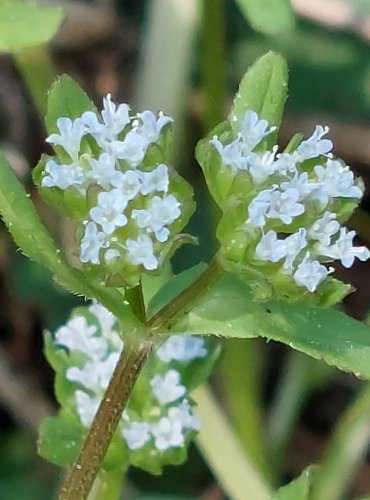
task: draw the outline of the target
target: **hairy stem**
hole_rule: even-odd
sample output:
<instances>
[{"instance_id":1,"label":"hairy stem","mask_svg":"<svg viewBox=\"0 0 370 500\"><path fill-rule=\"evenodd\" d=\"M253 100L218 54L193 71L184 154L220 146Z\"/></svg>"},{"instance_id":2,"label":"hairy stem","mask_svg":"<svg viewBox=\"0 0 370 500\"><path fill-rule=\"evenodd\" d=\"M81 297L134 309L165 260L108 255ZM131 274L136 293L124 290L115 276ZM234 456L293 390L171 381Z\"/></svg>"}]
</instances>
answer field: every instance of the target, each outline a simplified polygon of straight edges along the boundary
<instances>
[{"instance_id":1,"label":"hairy stem","mask_svg":"<svg viewBox=\"0 0 370 500\"><path fill-rule=\"evenodd\" d=\"M73 465L66 482L62 488L58 500L86 500L99 471L105 455L119 422L124 409L132 391L137 378L154 345L147 334L146 340L139 345L129 343L129 339L125 339L125 345L108 387L94 419L90 430L77 460ZM208 290L220 275L220 269L216 256L207 268L190 286L180 293L147 322L147 327L151 334L168 328L175 317L186 312L191 304ZM135 312L141 316L141 320L145 321L145 311L141 285L132 289L130 293L126 296Z\"/></svg>"},{"instance_id":2,"label":"hairy stem","mask_svg":"<svg viewBox=\"0 0 370 500\"><path fill-rule=\"evenodd\" d=\"M96 414L87 437L77 460L73 465L67 480L60 493L58 500L86 500L91 489L112 438L117 427L136 380L152 348L152 342L146 341L138 346L130 345L126 342L103 399Z\"/></svg>"}]
</instances>

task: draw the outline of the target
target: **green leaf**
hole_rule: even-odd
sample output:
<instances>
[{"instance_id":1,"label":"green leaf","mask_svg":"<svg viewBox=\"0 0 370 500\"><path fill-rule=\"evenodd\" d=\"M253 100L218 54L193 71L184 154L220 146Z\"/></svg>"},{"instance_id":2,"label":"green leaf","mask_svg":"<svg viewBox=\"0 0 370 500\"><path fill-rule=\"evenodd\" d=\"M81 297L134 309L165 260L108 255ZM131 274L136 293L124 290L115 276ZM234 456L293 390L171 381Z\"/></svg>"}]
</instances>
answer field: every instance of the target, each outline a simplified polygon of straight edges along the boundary
<instances>
[{"instance_id":1,"label":"green leaf","mask_svg":"<svg viewBox=\"0 0 370 500\"><path fill-rule=\"evenodd\" d=\"M119 291L101 286L97 283L88 280L82 272L69 266L36 212L35 208L5 157L0 150L0 215L13 237L16 243L25 255L49 269L59 284L67 290L75 294L97 299L103 305L107 308L121 321L125 323L127 327L140 324L129 305L123 303L123 298Z\"/></svg>"},{"instance_id":2,"label":"green leaf","mask_svg":"<svg viewBox=\"0 0 370 500\"><path fill-rule=\"evenodd\" d=\"M95 107L94 105L87 95L75 81L67 75L61 75L55 82L51 88L48 95L48 99L47 114L45 119L48 132L53 133L58 131L56 124L58 118L63 117L67 117L73 120L79 117L86 111L95 111Z\"/></svg>"},{"instance_id":3,"label":"green leaf","mask_svg":"<svg viewBox=\"0 0 370 500\"><path fill-rule=\"evenodd\" d=\"M329 309L298 302L274 301L259 303L253 301L248 287L231 274L225 274L186 316L175 325L176 330L193 334L210 334L227 337L251 338L258 336L284 343L297 350L335 366L344 371L353 372L356 376L370 379L370 327L334 309Z\"/></svg>"},{"instance_id":4,"label":"green leaf","mask_svg":"<svg viewBox=\"0 0 370 500\"><path fill-rule=\"evenodd\" d=\"M67 466L74 462L77 457L83 441L84 429L75 417L67 411L62 411L58 416L46 418L41 424L38 445L38 451L41 456L53 463L60 466Z\"/></svg>"},{"instance_id":5,"label":"green leaf","mask_svg":"<svg viewBox=\"0 0 370 500\"><path fill-rule=\"evenodd\" d=\"M0 52L17 52L30 47L40 45L46 42L55 35L59 27L64 16L63 11L61 7L50 7L20 0L1 0L0 5Z\"/></svg>"},{"instance_id":6,"label":"green leaf","mask_svg":"<svg viewBox=\"0 0 370 500\"><path fill-rule=\"evenodd\" d=\"M281 121L287 96L288 86L288 69L285 59L280 55L272 52L268 52L254 63L249 69L240 84L239 89L236 95L230 117L231 124L235 131L239 132L239 120L243 117L246 110L254 110L262 118L267 120L270 125L279 126ZM275 142L277 132L270 135L271 145ZM236 120L232 118L236 116Z\"/></svg>"},{"instance_id":7,"label":"green leaf","mask_svg":"<svg viewBox=\"0 0 370 500\"><path fill-rule=\"evenodd\" d=\"M314 477L316 469L314 465L304 470L302 474L298 478L294 480L290 483L280 488L271 496L270 500L310 500L310 495L311 487Z\"/></svg>"},{"instance_id":8,"label":"green leaf","mask_svg":"<svg viewBox=\"0 0 370 500\"><path fill-rule=\"evenodd\" d=\"M183 272L176 275L169 279L150 300L148 306L148 317L150 318L168 304L176 296L191 285L191 283L197 279L207 267L207 264L203 263L199 263Z\"/></svg>"},{"instance_id":9,"label":"green leaf","mask_svg":"<svg viewBox=\"0 0 370 500\"><path fill-rule=\"evenodd\" d=\"M293 29L295 24L295 20L292 8L289 0L236 0L242 12L251 25L255 30L267 35L277 35Z\"/></svg>"}]
</instances>

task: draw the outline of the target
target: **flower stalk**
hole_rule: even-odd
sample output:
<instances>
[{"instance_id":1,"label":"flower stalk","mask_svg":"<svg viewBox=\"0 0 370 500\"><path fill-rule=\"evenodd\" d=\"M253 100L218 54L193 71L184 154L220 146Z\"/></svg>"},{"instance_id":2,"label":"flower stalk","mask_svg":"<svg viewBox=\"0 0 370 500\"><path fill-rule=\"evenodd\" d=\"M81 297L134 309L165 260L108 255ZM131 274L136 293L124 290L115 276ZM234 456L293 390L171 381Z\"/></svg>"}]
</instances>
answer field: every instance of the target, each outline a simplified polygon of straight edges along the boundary
<instances>
[{"instance_id":1,"label":"flower stalk","mask_svg":"<svg viewBox=\"0 0 370 500\"><path fill-rule=\"evenodd\" d=\"M58 500L86 500L96 478L109 445L120 420L123 411L142 368L152 349L152 344L148 339L137 346L126 342L103 399L96 414L89 432L78 458L72 467L69 475L59 495Z\"/></svg>"}]
</instances>

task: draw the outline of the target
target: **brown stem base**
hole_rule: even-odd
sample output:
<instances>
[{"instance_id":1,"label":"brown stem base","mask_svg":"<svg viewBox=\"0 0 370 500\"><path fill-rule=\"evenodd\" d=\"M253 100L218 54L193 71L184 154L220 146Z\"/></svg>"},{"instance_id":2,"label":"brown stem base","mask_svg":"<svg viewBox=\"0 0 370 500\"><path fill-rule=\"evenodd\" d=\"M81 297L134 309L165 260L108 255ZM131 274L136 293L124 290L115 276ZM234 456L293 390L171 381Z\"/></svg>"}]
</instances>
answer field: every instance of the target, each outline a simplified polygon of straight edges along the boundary
<instances>
[{"instance_id":1,"label":"brown stem base","mask_svg":"<svg viewBox=\"0 0 370 500\"><path fill-rule=\"evenodd\" d=\"M127 345L126 342L106 392L93 421L92 425L83 446L78 459L73 465L66 482L62 488L58 500L86 500L96 477L100 469L101 464L119 422L136 380L152 348L152 344L148 342L142 343L139 347Z\"/></svg>"}]
</instances>

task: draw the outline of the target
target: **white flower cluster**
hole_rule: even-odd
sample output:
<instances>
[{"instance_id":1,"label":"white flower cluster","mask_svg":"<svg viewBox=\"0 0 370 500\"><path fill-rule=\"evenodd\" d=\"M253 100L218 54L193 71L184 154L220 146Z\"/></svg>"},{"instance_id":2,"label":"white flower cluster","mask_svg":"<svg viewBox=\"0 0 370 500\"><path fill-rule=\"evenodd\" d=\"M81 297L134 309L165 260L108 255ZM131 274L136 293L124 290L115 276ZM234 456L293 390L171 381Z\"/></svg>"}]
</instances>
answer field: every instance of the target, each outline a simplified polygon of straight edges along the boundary
<instances>
[{"instance_id":1,"label":"white flower cluster","mask_svg":"<svg viewBox=\"0 0 370 500\"><path fill-rule=\"evenodd\" d=\"M143 405L151 405L148 412L150 417L144 420L130 417L130 405L120 421L120 432L129 449L138 450L151 443L160 453L175 447L182 447L191 433L199 428L199 423L187 398L187 387L181 383L181 375L178 370L165 367L172 361L185 365L195 359L202 358L207 355L204 339L196 337L188 337L184 335L173 335L156 350L157 365L162 368L161 372L150 376L148 383L148 390L151 396ZM65 326L61 327L55 334L55 343L68 349L69 353L82 355L84 362L78 366L70 366L65 373L67 379L77 384L82 388L75 391L75 407L81 423L87 427L91 424L119 357L123 344L116 329L116 321L113 315L96 302L87 309L98 321L99 328L89 324L85 316L80 315L72 317Z\"/></svg>"},{"instance_id":2,"label":"white flower cluster","mask_svg":"<svg viewBox=\"0 0 370 500\"><path fill-rule=\"evenodd\" d=\"M173 120L160 112L158 119L152 111L146 111L130 118L130 108L125 104L115 105L108 94L103 101L103 108L100 118L95 112L89 111L73 121L63 116L57 120L58 134L51 134L46 140L56 147L62 148L69 158L68 164L57 163L53 158L46 162L41 183L42 188L74 189L85 197L89 193L95 192L94 201L84 221L84 233L81 240L80 257L81 262L94 264L109 263L116 259L123 259L136 266L142 266L147 270L154 270L159 266L155 248L157 242L166 242L170 234L169 226L181 215L180 202L174 195L168 194L170 180L169 167L163 163L155 165L146 170L138 168L144 159L150 145L158 142L163 128ZM93 140L99 154L93 155L86 147L82 148L83 140ZM119 231L125 227L130 237L123 238Z\"/></svg>"},{"instance_id":3,"label":"white flower cluster","mask_svg":"<svg viewBox=\"0 0 370 500\"><path fill-rule=\"evenodd\" d=\"M255 258L262 261L281 262L283 272L291 275L297 285L314 292L332 270L320 263L335 259L340 260L344 267L351 267L355 258L365 261L370 258L370 251L365 247L354 247L352 243L356 233L343 228L338 221L334 202L339 199L350 199L359 200L363 194L363 188L361 182L355 179L351 170L340 161L331 157L332 142L324 137L330 129L317 125L311 137L305 140L292 152L277 153L277 146L266 152L258 152L258 146L274 129L253 111L247 111L240 123L240 131L230 144L223 145L216 136L210 141L218 152L224 165L229 167L235 176L240 172L247 172L252 179L255 195L248 205L248 217L244 225L260 230L261 237L255 249ZM307 213L316 215L310 223L293 231L289 228L299 216L307 224Z\"/></svg>"}]
</instances>

